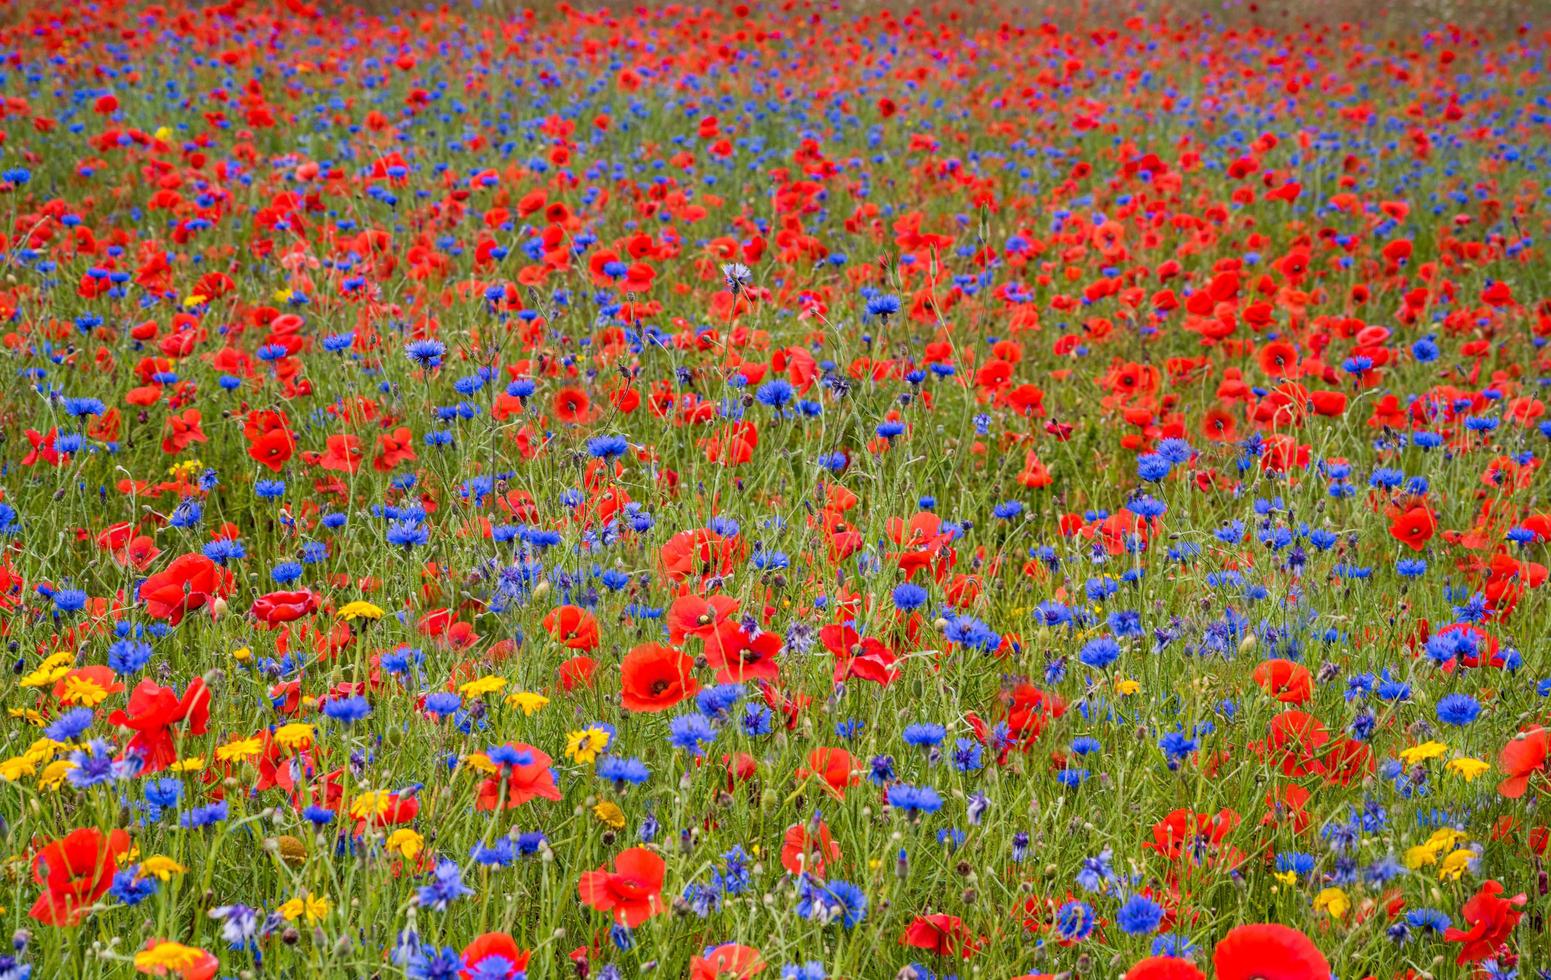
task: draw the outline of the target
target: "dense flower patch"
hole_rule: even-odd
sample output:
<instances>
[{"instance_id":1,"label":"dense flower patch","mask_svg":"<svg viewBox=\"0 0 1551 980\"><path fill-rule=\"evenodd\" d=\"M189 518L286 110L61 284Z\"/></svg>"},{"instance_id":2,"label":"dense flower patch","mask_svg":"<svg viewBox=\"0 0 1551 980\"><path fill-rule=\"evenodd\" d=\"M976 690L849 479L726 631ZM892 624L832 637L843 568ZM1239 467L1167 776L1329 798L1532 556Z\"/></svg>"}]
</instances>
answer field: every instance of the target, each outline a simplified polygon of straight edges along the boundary
<instances>
[{"instance_id":1,"label":"dense flower patch","mask_svg":"<svg viewBox=\"0 0 1551 980\"><path fill-rule=\"evenodd\" d=\"M0 904L15 933L0 980L51 977L781 978L1122 976L1135 980L1545 976L1551 676L1545 646L1551 300L1543 294L1550 35L1533 25L1489 35L1446 24L1319 25L1093 13L1056 25L1018 8L842 12L811 3L504 14L461 5L388 15L285 4L183 4L61 4L8 12L0 46L0 630L9 646L0 783L5 842Z\"/></svg>"}]
</instances>

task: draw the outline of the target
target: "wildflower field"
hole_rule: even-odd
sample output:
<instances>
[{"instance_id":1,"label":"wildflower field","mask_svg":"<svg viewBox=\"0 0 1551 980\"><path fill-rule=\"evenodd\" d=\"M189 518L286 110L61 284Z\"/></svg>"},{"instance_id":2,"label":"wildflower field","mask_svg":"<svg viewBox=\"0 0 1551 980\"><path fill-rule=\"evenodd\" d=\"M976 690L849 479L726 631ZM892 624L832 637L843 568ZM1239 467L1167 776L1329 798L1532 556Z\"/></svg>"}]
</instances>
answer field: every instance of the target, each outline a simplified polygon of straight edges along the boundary
<instances>
[{"instance_id":1,"label":"wildflower field","mask_svg":"<svg viewBox=\"0 0 1551 980\"><path fill-rule=\"evenodd\" d=\"M1372 13L1373 22L1099 6L1051 12L950 3L924 10L808 2L550 10L100 2L27 4L0 14L0 731L0 978L616 978L1285 980L1550 977L1551 663L1547 663L1551 326L1543 166L1551 165L1551 24L1460 25Z\"/></svg>"}]
</instances>

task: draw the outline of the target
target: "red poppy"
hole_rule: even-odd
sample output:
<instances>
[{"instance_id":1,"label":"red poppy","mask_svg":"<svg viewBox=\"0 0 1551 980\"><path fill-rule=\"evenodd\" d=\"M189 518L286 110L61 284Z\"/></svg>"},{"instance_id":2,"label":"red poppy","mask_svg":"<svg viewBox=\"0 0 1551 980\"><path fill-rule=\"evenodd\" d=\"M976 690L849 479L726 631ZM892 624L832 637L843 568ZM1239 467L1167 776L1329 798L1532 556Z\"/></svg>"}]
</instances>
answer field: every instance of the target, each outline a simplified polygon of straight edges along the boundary
<instances>
[{"instance_id":1,"label":"red poppy","mask_svg":"<svg viewBox=\"0 0 1551 980\"><path fill-rule=\"evenodd\" d=\"M117 829L105 834L96 827L78 829L42 848L32 859L33 880L45 889L29 910L32 918L45 925L70 926L78 924L90 906L111 887L114 874L119 869L119 858L130 849L131 843L127 832Z\"/></svg>"},{"instance_id":2,"label":"red poppy","mask_svg":"<svg viewBox=\"0 0 1551 980\"><path fill-rule=\"evenodd\" d=\"M499 976L505 980L514 980L525 972L530 958L530 952L520 948L513 937L503 932L488 932L477 937L464 948L461 954L463 968L458 975L463 980L470 980L477 973L483 979ZM497 974L492 971L498 966L506 972Z\"/></svg>"},{"instance_id":3,"label":"red poppy","mask_svg":"<svg viewBox=\"0 0 1551 980\"><path fill-rule=\"evenodd\" d=\"M1502 749L1499 756L1499 767L1506 776L1498 785L1500 795L1510 799L1518 799L1524 795L1532 778L1537 775L1546 775L1551 769L1548 759L1551 755L1551 732L1541 726L1536 726L1514 736Z\"/></svg>"},{"instance_id":4,"label":"red poppy","mask_svg":"<svg viewBox=\"0 0 1551 980\"><path fill-rule=\"evenodd\" d=\"M586 393L578 388L562 388L555 395L553 401L553 411L557 420L564 423L579 423L587 421L590 407L590 400Z\"/></svg>"},{"instance_id":5,"label":"red poppy","mask_svg":"<svg viewBox=\"0 0 1551 980\"><path fill-rule=\"evenodd\" d=\"M1134 964L1124 975L1125 980L1205 980L1205 974L1188 960L1169 956L1153 956Z\"/></svg>"},{"instance_id":6,"label":"red poppy","mask_svg":"<svg viewBox=\"0 0 1551 980\"><path fill-rule=\"evenodd\" d=\"M719 628L736 614L740 606L738 601L727 596L718 594L705 597L689 595L679 597L671 604L665 617L669 631L669 638L672 643L681 644L690 636L705 640L712 636Z\"/></svg>"},{"instance_id":7,"label":"red poppy","mask_svg":"<svg viewBox=\"0 0 1551 980\"><path fill-rule=\"evenodd\" d=\"M901 944L927 950L939 957L955 956L967 959L972 957L980 942L958 917L945 914L918 915L906 929L900 940Z\"/></svg>"},{"instance_id":8,"label":"red poppy","mask_svg":"<svg viewBox=\"0 0 1551 980\"><path fill-rule=\"evenodd\" d=\"M125 755L132 753L139 755L143 773L153 773L165 769L178 759L173 727L183 723L186 734L199 735L206 733L208 723L210 694L202 678L195 678L180 697L173 689L159 686L150 680L142 680L131 693L126 710L115 711L107 718L110 724L132 729L135 733L125 747Z\"/></svg>"},{"instance_id":9,"label":"red poppy","mask_svg":"<svg viewBox=\"0 0 1551 980\"><path fill-rule=\"evenodd\" d=\"M733 943L726 943L708 950L701 956L691 957L689 980L717 980L722 977L734 980L745 980L763 971L767 967L758 949Z\"/></svg>"},{"instance_id":10,"label":"red poppy","mask_svg":"<svg viewBox=\"0 0 1551 980\"><path fill-rule=\"evenodd\" d=\"M1328 962L1312 941L1300 931L1280 924L1249 924L1233 928L1217 945L1212 956L1216 980L1328 980L1331 970Z\"/></svg>"},{"instance_id":11,"label":"red poppy","mask_svg":"<svg viewBox=\"0 0 1551 980\"><path fill-rule=\"evenodd\" d=\"M179 414L169 414L166 420L167 433L163 440L162 447L164 453L169 454L180 453L194 443L203 443L209 441L201 427L201 412L197 409L189 409Z\"/></svg>"},{"instance_id":12,"label":"red poppy","mask_svg":"<svg viewBox=\"0 0 1551 980\"><path fill-rule=\"evenodd\" d=\"M1425 504L1416 504L1401 512L1392 519L1389 529L1391 536L1414 551L1420 551L1435 534L1437 525L1436 518Z\"/></svg>"},{"instance_id":13,"label":"red poppy","mask_svg":"<svg viewBox=\"0 0 1551 980\"><path fill-rule=\"evenodd\" d=\"M274 626L296 620L318 609L319 605L318 596L310 590L272 592L259 597L255 600L251 610L257 620L267 626Z\"/></svg>"},{"instance_id":14,"label":"red poppy","mask_svg":"<svg viewBox=\"0 0 1551 980\"><path fill-rule=\"evenodd\" d=\"M628 652L620 664L622 687L622 706L628 711L659 712L671 708L699 691L699 683L692 675L695 660L675 648L658 643L645 643Z\"/></svg>"},{"instance_id":15,"label":"red poppy","mask_svg":"<svg viewBox=\"0 0 1551 980\"><path fill-rule=\"evenodd\" d=\"M821 747L809 751L807 758L808 768L799 768L796 772L796 778L800 781L817 774L823 781L828 792L837 798L843 799L847 788L857 784L860 780L853 774L857 764L850 753L841 748Z\"/></svg>"},{"instance_id":16,"label":"red poppy","mask_svg":"<svg viewBox=\"0 0 1551 980\"><path fill-rule=\"evenodd\" d=\"M1300 705L1312 698L1312 678L1308 669L1289 660L1277 658L1260 663L1253 672L1253 679L1265 692L1281 702Z\"/></svg>"},{"instance_id":17,"label":"red poppy","mask_svg":"<svg viewBox=\"0 0 1551 980\"><path fill-rule=\"evenodd\" d=\"M704 643L706 662L716 671L716 682L722 684L733 684L754 681L775 682L779 676L779 666L776 660L783 643L781 635L771 631L760 631L751 637L740 625L725 621Z\"/></svg>"},{"instance_id":18,"label":"red poppy","mask_svg":"<svg viewBox=\"0 0 1551 980\"><path fill-rule=\"evenodd\" d=\"M578 894L583 903L598 911L612 912L616 923L633 929L665 910L661 898L666 865L663 859L644 847L634 847L624 851L615 858L613 871L601 868L583 873L578 884Z\"/></svg>"},{"instance_id":19,"label":"red poppy","mask_svg":"<svg viewBox=\"0 0 1551 980\"><path fill-rule=\"evenodd\" d=\"M550 611L543 620L543 626L552 638L568 649L587 651L595 649L598 645L600 636L597 621L591 613L575 605L562 605Z\"/></svg>"},{"instance_id":20,"label":"red poppy","mask_svg":"<svg viewBox=\"0 0 1551 980\"><path fill-rule=\"evenodd\" d=\"M517 762L501 767L504 774L492 775L481 782L476 799L476 810L512 809L533 799L541 798L556 801L561 799L556 779L551 769L552 758L535 747L522 743L507 743L507 747L517 753Z\"/></svg>"},{"instance_id":21,"label":"red poppy","mask_svg":"<svg viewBox=\"0 0 1551 980\"><path fill-rule=\"evenodd\" d=\"M827 862L840 860L841 854L840 846L832 840L830 830L823 820L815 820L811 831L808 823L797 823L788 828L784 834L780 860L783 867L792 875L799 876L806 874L819 879L824 879Z\"/></svg>"},{"instance_id":22,"label":"red poppy","mask_svg":"<svg viewBox=\"0 0 1551 980\"><path fill-rule=\"evenodd\" d=\"M1502 884L1494 879L1482 883L1477 893L1465 902L1461 910L1461 917L1468 926L1468 931L1450 927L1445 931L1444 940L1463 944L1455 962L1462 964L1484 960L1496 956L1499 948L1508 940L1524 913L1518 908L1526 903L1526 897L1523 893L1507 899L1499 897L1504 890Z\"/></svg>"},{"instance_id":23,"label":"red poppy","mask_svg":"<svg viewBox=\"0 0 1551 980\"><path fill-rule=\"evenodd\" d=\"M200 553L187 553L176 558L161 572L149 576L139 585L139 598L151 618L167 620L173 626L179 625L187 613L199 610L214 599L222 599L232 594L234 582L232 573Z\"/></svg>"},{"instance_id":24,"label":"red poppy","mask_svg":"<svg viewBox=\"0 0 1551 980\"><path fill-rule=\"evenodd\" d=\"M571 658L561 664L558 669L559 678L562 690L569 692L579 687L591 687L592 679L596 669L596 663L593 658L583 655L579 655Z\"/></svg>"}]
</instances>

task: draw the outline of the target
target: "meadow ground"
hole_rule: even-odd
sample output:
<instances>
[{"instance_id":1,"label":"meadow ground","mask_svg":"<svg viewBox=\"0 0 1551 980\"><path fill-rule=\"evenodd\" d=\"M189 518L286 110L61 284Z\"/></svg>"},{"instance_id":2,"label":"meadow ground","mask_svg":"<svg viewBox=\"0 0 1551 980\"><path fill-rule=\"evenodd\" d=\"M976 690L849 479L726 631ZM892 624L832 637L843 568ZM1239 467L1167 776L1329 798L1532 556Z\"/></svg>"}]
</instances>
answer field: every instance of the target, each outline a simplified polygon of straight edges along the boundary
<instances>
[{"instance_id":1,"label":"meadow ground","mask_svg":"<svg viewBox=\"0 0 1551 980\"><path fill-rule=\"evenodd\" d=\"M7 647L0 773L0 917L16 934L0 977L710 978L1269 980L1548 977L1548 755L1546 385L1551 365L1543 166L1551 162L1551 36L1534 6L1192 7L780 4L518 8L105 2L7 5L0 28L0 623Z\"/></svg>"}]
</instances>

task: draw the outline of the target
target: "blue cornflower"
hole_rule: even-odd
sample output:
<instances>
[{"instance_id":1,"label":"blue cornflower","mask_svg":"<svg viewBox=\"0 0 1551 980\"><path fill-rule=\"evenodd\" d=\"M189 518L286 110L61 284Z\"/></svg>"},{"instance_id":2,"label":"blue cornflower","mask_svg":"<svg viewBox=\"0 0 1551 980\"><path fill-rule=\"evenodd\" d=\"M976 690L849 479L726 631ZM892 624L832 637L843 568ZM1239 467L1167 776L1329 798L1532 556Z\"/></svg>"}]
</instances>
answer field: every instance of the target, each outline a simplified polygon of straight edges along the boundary
<instances>
[{"instance_id":1,"label":"blue cornflower","mask_svg":"<svg viewBox=\"0 0 1551 980\"><path fill-rule=\"evenodd\" d=\"M696 713L676 717L670 721L670 744L677 748L683 749L697 755L703 754L702 746L710 744L716 737L715 730L702 714Z\"/></svg>"},{"instance_id":2,"label":"blue cornflower","mask_svg":"<svg viewBox=\"0 0 1551 980\"><path fill-rule=\"evenodd\" d=\"M1145 896L1137 894L1130 897L1120 907L1116 915L1116 922L1123 932L1134 935L1150 933L1154 931L1162 920L1164 911L1162 906Z\"/></svg>"},{"instance_id":3,"label":"blue cornflower","mask_svg":"<svg viewBox=\"0 0 1551 980\"><path fill-rule=\"evenodd\" d=\"M451 860L442 860L436 865L431 882L423 886L417 891L416 900L419 905L431 908L436 911L445 911L449 903L459 898L473 894L473 890L463 883L460 868L456 862Z\"/></svg>"},{"instance_id":4,"label":"blue cornflower","mask_svg":"<svg viewBox=\"0 0 1551 980\"><path fill-rule=\"evenodd\" d=\"M436 340L425 339L413 341L405 346L405 354L413 361L425 368L434 368L440 366L447 349L445 344Z\"/></svg>"},{"instance_id":5,"label":"blue cornflower","mask_svg":"<svg viewBox=\"0 0 1551 980\"><path fill-rule=\"evenodd\" d=\"M324 705L323 712L328 718L347 724L352 724L365 718L371 713L371 706L365 697L358 695L353 695L343 698L331 698Z\"/></svg>"},{"instance_id":6,"label":"blue cornflower","mask_svg":"<svg viewBox=\"0 0 1551 980\"><path fill-rule=\"evenodd\" d=\"M52 740L60 742L69 742L78 739L91 725L95 716L90 708L77 707L63 713L45 729L45 735Z\"/></svg>"},{"instance_id":7,"label":"blue cornflower","mask_svg":"<svg viewBox=\"0 0 1551 980\"><path fill-rule=\"evenodd\" d=\"M935 789L928 786L919 787L898 783L889 787L887 793L887 801L889 805L912 816L935 813L941 808L943 801Z\"/></svg>"},{"instance_id":8,"label":"blue cornflower","mask_svg":"<svg viewBox=\"0 0 1551 980\"><path fill-rule=\"evenodd\" d=\"M1457 726L1464 726L1475 720L1481 709L1479 702L1471 696L1462 694L1449 694L1438 700L1436 713L1439 720L1446 724Z\"/></svg>"}]
</instances>

